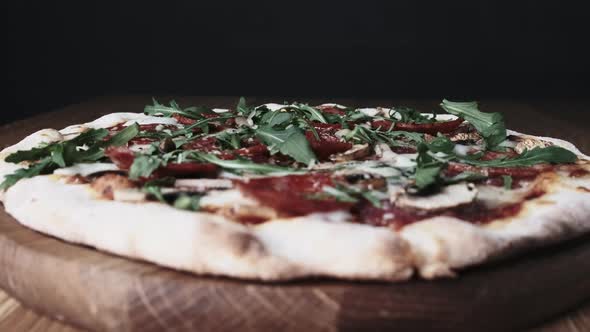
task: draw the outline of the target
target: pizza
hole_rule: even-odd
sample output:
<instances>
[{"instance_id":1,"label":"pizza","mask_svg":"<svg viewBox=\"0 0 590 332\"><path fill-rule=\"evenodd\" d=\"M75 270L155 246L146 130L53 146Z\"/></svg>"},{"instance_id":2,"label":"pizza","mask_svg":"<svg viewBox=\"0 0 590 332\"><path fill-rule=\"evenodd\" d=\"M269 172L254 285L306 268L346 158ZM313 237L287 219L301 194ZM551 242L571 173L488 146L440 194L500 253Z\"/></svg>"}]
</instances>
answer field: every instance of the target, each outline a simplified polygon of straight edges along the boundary
<instances>
[{"instance_id":1,"label":"pizza","mask_svg":"<svg viewBox=\"0 0 590 332\"><path fill-rule=\"evenodd\" d=\"M590 159L571 144L559 139L529 135L507 130L501 114L482 112L476 102L442 101L438 113L422 113L409 107L381 107L351 108L336 104L311 105L300 103L249 105L241 98L235 109L183 108L176 103L147 105L142 113L111 113L87 123L37 131L0 152L1 199L7 212L25 226L68 242L82 244L111 253L201 275L212 275L270 281L323 277L357 280L404 281L416 276L428 279L453 276L463 269L585 234L590 228Z\"/></svg>"}]
</instances>

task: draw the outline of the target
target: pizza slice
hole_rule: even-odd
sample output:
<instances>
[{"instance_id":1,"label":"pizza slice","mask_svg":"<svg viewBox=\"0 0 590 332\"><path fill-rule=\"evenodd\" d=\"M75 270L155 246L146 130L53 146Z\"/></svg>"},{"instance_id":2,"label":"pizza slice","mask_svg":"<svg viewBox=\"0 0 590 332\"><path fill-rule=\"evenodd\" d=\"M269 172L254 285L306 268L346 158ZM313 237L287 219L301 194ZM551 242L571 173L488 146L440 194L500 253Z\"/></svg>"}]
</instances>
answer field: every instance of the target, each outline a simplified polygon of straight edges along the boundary
<instances>
[{"instance_id":1,"label":"pizza slice","mask_svg":"<svg viewBox=\"0 0 590 332\"><path fill-rule=\"evenodd\" d=\"M396 281L409 279L416 271L423 279L455 275L456 270L583 234L590 228L590 160L570 143L557 139L527 135L507 130L501 114L481 112L476 102L441 102L442 114L428 114L404 107L349 108L338 104L325 104L314 107L302 103L268 104L251 107L242 98L235 109L182 108L176 103L147 105L142 113L112 113L88 123L70 126L61 130L44 129L1 151L2 197L6 210L25 226L70 242L89 245L109 252L199 274L207 274L266 280L284 280L315 276Z\"/></svg>"}]
</instances>

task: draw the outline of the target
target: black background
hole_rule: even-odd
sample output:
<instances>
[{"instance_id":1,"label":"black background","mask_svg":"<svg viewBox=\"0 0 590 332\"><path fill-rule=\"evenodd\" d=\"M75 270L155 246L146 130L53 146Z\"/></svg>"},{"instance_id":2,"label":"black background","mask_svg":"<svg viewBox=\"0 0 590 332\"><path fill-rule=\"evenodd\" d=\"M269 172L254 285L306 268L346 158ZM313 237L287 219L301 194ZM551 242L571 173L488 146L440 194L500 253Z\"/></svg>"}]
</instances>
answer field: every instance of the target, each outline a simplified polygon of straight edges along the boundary
<instances>
[{"instance_id":1,"label":"black background","mask_svg":"<svg viewBox=\"0 0 590 332\"><path fill-rule=\"evenodd\" d=\"M579 98L588 96L590 67L590 14L584 2L550 1L326 1L309 4L293 1L189 1L163 2L15 1L5 9L8 36L4 40L3 52L9 55L4 73L9 85L8 96L4 98L3 122L99 96L130 94L243 95L439 98L446 97L466 99L495 98Z\"/></svg>"}]
</instances>

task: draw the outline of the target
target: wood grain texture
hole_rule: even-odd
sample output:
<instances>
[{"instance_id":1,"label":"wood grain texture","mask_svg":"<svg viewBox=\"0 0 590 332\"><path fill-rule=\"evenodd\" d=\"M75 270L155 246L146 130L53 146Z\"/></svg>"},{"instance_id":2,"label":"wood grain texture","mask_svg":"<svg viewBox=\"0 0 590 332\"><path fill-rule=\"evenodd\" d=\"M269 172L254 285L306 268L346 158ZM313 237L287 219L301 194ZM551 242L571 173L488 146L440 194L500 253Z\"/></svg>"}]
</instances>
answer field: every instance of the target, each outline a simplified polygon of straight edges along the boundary
<instances>
[{"instance_id":1,"label":"wood grain texture","mask_svg":"<svg viewBox=\"0 0 590 332\"><path fill-rule=\"evenodd\" d=\"M502 330L527 328L574 308L590 297L590 242L587 236L570 243L536 251L519 258L464 271L459 278L429 282L416 280L404 284L358 283L323 280L313 280L274 284L239 281L222 278L202 278L106 254L84 247L71 245L20 226L2 211L0 217L0 287L34 310L87 329L121 331L207 330L216 331L241 330L297 330L322 331L343 330ZM485 110L504 112L511 128L529 133L561 137L576 143L586 154L590 149L587 131L587 116L576 112L576 108L590 107L590 103L562 103L551 101L533 103L491 101L482 103ZM139 111L150 98L139 96L100 99L42 115L34 119L16 122L0 128L0 145L12 144L34 130L49 127L61 128L69 124L91 120L102 114L123 111ZM34 313L0 293L0 331L76 331L69 327ZM548 323L535 331L581 331L590 329L590 307L569 314L564 318ZM232 97L178 98L183 105L202 104L219 107L233 106L237 99ZM390 105L390 100L335 100L350 105ZM435 102L396 101L396 105L403 104L418 107L426 111L435 107ZM257 98L257 103L282 98ZM552 112L562 107L564 112Z\"/></svg>"}]
</instances>

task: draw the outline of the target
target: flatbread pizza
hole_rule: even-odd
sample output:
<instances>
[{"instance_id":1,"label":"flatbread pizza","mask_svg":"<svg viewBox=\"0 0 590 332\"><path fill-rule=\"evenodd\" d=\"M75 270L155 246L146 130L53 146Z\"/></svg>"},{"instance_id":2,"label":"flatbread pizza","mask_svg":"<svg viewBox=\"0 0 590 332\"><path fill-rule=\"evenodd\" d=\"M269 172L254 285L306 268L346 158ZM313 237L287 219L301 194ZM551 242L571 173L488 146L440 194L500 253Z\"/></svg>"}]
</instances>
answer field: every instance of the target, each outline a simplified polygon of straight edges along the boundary
<instances>
[{"instance_id":1,"label":"flatbread pizza","mask_svg":"<svg viewBox=\"0 0 590 332\"><path fill-rule=\"evenodd\" d=\"M590 159L567 141L507 131L502 114L481 112L477 103L442 100L440 114L424 113L405 107L351 108L336 104L310 105L299 103L269 104L249 106L242 97L235 109L183 108L176 103L147 105L142 113L112 113L88 123L38 131L0 152L1 199L7 212L24 226L69 242L87 245L107 252L197 274L274 281L313 277L325 277L356 280L404 281L416 276L428 279L453 276L461 269L579 236L590 230Z\"/></svg>"}]
</instances>

